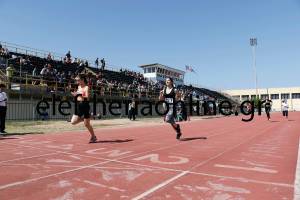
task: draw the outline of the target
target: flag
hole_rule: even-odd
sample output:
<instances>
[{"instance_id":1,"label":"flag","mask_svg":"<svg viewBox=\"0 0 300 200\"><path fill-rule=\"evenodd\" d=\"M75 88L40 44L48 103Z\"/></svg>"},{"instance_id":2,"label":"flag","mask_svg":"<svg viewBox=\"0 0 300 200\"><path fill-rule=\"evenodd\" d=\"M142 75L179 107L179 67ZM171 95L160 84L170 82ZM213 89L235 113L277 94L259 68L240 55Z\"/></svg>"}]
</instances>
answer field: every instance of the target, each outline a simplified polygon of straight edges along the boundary
<instances>
[{"instance_id":1,"label":"flag","mask_svg":"<svg viewBox=\"0 0 300 200\"><path fill-rule=\"evenodd\" d=\"M193 72L195 72L193 68L190 66L186 65L185 68L186 66L186 71Z\"/></svg>"}]
</instances>

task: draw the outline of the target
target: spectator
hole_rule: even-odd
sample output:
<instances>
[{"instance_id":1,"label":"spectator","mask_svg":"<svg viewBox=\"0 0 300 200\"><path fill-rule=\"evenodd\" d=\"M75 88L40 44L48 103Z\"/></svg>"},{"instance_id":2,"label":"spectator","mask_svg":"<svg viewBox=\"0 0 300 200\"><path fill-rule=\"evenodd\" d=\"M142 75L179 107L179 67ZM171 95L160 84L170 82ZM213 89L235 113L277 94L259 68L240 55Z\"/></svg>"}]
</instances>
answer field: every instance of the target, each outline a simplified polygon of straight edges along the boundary
<instances>
[{"instance_id":1,"label":"spectator","mask_svg":"<svg viewBox=\"0 0 300 200\"><path fill-rule=\"evenodd\" d=\"M34 67L33 72L32 70L32 75L33 77L37 76L37 67Z\"/></svg>"},{"instance_id":2,"label":"spectator","mask_svg":"<svg viewBox=\"0 0 300 200\"><path fill-rule=\"evenodd\" d=\"M4 48L1 44L0 46L0 56L7 57L8 59L9 52L7 48Z\"/></svg>"},{"instance_id":3,"label":"spectator","mask_svg":"<svg viewBox=\"0 0 300 200\"><path fill-rule=\"evenodd\" d=\"M66 55L64 60L66 64L71 64L72 63L71 54L69 50L68 53Z\"/></svg>"},{"instance_id":4,"label":"spectator","mask_svg":"<svg viewBox=\"0 0 300 200\"><path fill-rule=\"evenodd\" d=\"M6 74L8 81L8 86L7 84L8 89L11 89L11 84L13 76L14 70L13 65L9 65L6 69Z\"/></svg>"},{"instance_id":5,"label":"spectator","mask_svg":"<svg viewBox=\"0 0 300 200\"><path fill-rule=\"evenodd\" d=\"M84 65L83 61L79 59L79 61L78 62L80 67L83 67Z\"/></svg>"},{"instance_id":6,"label":"spectator","mask_svg":"<svg viewBox=\"0 0 300 200\"><path fill-rule=\"evenodd\" d=\"M99 64L99 59L98 57L95 61L95 65L97 68L98 70Z\"/></svg>"},{"instance_id":7,"label":"spectator","mask_svg":"<svg viewBox=\"0 0 300 200\"><path fill-rule=\"evenodd\" d=\"M103 71L105 68L105 64L106 66L104 58L102 59L101 60L101 70Z\"/></svg>"},{"instance_id":8,"label":"spectator","mask_svg":"<svg viewBox=\"0 0 300 200\"><path fill-rule=\"evenodd\" d=\"M0 134L2 134L6 133L5 128L5 124L7 108L7 95L4 91L5 86L4 84L0 84Z\"/></svg>"},{"instance_id":9,"label":"spectator","mask_svg":"<svg viewBox=\"0 0 300 200\"><path fill-rule=\"evenodd\" d=\"M71 54L69 50L66 55L67 60L68 59L71 59Z\"/></svg>"},{"instance_id":10,"label":"spectator","mask_svg":"<svg viewBox=\"0 0 300 200\"><path fill-rule=\"evenodd\" d=\"M47 66L46 63L40 73L41 77L41 84L45 84L47 72Z\"/></svg>"},{"instance_id":11,"label":"spectator","mask_svg":"<svg viewBox=\"0 0 300 200\"><path fill-rule=\"evenodd\" d=\"M37 72L37 67L34 67L33 71L32 72L32 85L36 85L36 81L38 80L36 80Z\"/></svg>"},{"instance_id":12,"label":"spectator","mask_svg":"<svg viewBox=\"0 0 300 200\"><path fill-rule=\"evenodd\" d=\"M3 56L4 56L4 49L0 43L0 55Z\"/></svg>"},{"instance_id":13,"label":"spectator","mask_svg":"<svg viewBox=\"0 0 300 200\"><path fill-rule=\"evenodd\" d=\"M46 108L42 108L42 111L40 115L42 121L48 120L49 119L49 115L47 111L46 112Z\"/></svg>"},{"instance_id":14,"label":"spectator","mask_svg":"<svg viewBox=\"0 0 300 200\"><path fill-rule=\"evenodd\" d=\"M20 65L24 65L26 62L26 61L23 57L19 57L19 59Z\"/></svg>"},{"instance_id":15,"label":"spectator","mask_svg":"<svg viewBox=\"0 0 300 200\"><path fill-rule=\"evenodd\" d=\"M129 119L134 121L136 118L136 113L135 104L135 100L133 99L131 103L129 105Z\"/></svg>"},{"instance_id":16,"label":"spectator","mask_svg":"<svg viewBox=\"0 0 300 200\"><path fill-rule=\"evenodd\" d=\"M47 66L46 63L40 73L41 77L42 76L46 75Z\"/></svg>"},{"instance_id":17,"label":"spectator","mask_svg":"<svg viewBox=\"0 0 300 200\"><path fill-rule=\"evenodd\" d=\"M50 52L47 57L47 60L50 61L52 60L52 56Z\"/></svg>"}]
</instances>

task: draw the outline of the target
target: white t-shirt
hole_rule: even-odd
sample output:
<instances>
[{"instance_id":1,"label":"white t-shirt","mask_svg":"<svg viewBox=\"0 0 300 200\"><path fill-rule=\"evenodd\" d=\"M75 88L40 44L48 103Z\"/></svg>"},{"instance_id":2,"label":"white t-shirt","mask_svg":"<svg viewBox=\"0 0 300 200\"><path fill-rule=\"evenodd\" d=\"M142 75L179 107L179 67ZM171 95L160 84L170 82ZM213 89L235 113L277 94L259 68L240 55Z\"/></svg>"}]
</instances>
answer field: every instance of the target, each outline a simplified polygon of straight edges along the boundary
<instances>
[{"instance_id":1,"label":"white t-shirt","mask_svg":"<svg viewBox=\"0 0 300 200\"><path fill-rule=\"evenodd\" d=\"M284 111L288 111L289 106L288 105L287 103L283 102L282 105L282 110Z\"/></svg>"},{"instance_id":2,"label":"white t-shirt","mask_svg":"<svg viewBox=\"0 0 300 200\"><path fill-rule=\"evenodd\" d=\"M7 106L7 94L4 92L0 92L0 106Z\"/></svg>"}]
</instances>

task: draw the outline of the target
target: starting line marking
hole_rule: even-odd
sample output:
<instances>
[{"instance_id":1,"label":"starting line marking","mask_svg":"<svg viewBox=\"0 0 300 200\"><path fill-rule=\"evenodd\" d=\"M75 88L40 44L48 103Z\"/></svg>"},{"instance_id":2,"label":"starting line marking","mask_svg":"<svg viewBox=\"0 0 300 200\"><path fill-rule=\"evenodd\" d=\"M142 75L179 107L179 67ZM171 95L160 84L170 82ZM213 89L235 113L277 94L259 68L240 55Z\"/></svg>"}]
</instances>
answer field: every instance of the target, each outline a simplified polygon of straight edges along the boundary
<instances>
[{"instance_id":1,"label":"starting line marking","mask_svg":"<svg viewBox=\"0 0 300 200\"><path fill-rule=\"evenodd\" d=\"M270 173L274 174L279 172L278 171L270 169L258 167L242 167L238 166L228 165L215 164L214 166L216 167L223 168L228 168L233 169L244 170L253 171L265 173Z\"/></svg>"},{"instance_id":2,"label":"starting line marking","mask_svg":"<svg viewBox=\"0 0 300 200\"><path fill-rule=\"evenodd\" d=\"M159 154L150 154L140 157L132 159L135 161L148 160L149 160L154 163L163 164L173 165L180 164L188 163L189 161L189 159L184 157L172 156L168 156L168 158L178 159L176 160L178 161L170 161L168 162L164 161L160 161L159 158Z\"/></svg>"},{"instance_id":3,"label":"starting line marking","mask_svg":"<svg viewBox=\"0 0 300 200\"><path fill-rule=\"evenodd\" d=\"M300 200L300 138L299 140L298 153L297 162L295 175L294 190L294 200Z\"/></svg>"}]
</instances>

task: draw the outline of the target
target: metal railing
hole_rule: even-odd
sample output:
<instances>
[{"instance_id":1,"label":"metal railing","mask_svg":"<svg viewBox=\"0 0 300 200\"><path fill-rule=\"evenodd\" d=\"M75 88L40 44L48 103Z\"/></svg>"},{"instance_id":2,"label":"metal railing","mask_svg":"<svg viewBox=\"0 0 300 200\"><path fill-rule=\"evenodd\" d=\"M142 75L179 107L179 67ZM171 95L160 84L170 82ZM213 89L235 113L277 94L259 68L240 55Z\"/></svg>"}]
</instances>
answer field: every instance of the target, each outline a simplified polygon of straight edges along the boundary
<instances>
[{"instance_id":1,"label":"metal railing","mask_svg":"<svg viewBox=\"0 0 300 200\"><path fill-rule=\"evenodd\" d=\"M0 70L0 78L8 87L17 83L20 90L25 90L25 91L30 89L35 90L40 89L40 92L65 93L69 93L77 88L77 84L71 82L72 80L67 81L64 82L52 79L48 77L37 76L33 76L27 73L22 73L20 76L20 72L16 72L9 82L2 70ZM116 88L109 84L104 84L98 85L92 84L88 87L90 87L91 95L96 94L99 96L108 96L131 97L136 95L140 98L142 97L153 98L157 98L160 92L149 89L149 88L142 90L126 88ZM7 89L15 89L10 87Z\"/></svg>"}]
</instances>

